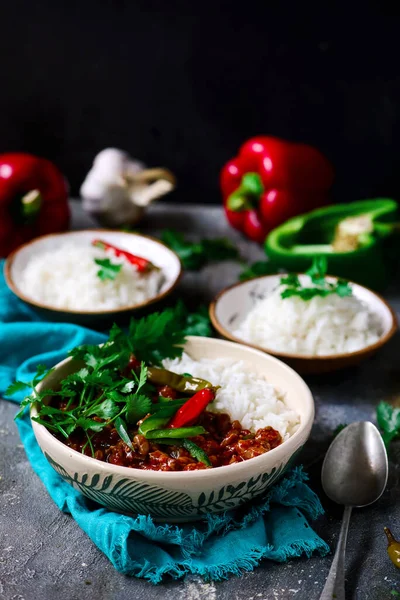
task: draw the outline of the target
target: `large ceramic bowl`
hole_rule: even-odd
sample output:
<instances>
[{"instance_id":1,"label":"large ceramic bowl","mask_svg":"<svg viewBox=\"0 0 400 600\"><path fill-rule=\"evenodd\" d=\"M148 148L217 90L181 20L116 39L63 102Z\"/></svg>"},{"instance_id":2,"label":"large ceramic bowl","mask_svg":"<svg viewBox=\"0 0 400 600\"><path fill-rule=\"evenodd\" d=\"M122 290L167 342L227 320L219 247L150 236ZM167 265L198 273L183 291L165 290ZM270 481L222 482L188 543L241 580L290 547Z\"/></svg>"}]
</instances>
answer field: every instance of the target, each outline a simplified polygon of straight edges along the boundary
<instances>
[{"instance_id":1,"label":"large ceramic bowl","mask_svg":"<svg viewBox=\"0 0 400 600\"><path fill-rule=\"evenodd\" d=\"M234 508L265 492L284 472L292 462L296 454L308 440L314 417L314 403L310 390L298 374L282 362L259 351L234 343L207 338L189 337L185 349L193 359L225 357L245 362L245 368L264 377L277 388L284 391L287 405L298 412L300 419L299 429L283 444L265 454L241 463L205 470L181 472L164 472L148 471L111 465L86 456L69 448L54 437L44 426L32 421L35 436L48 461L63 478L89 498L113 510L131 514L149 514L158 520L181 522L199 519L207 513L215 513ZM80 368L70 358L57 365L56 369L37 387L56 389L61 379ZM32 406L31 417L36 415L36 409Z\"/></svg>"},{"instance_id":2,"label":"large ceramic bowl","mask_svg":"<svg viewBox=\"0 0 400 600\"><path fill-rule=\"evenodd\" d=\"M177 255L157 239L139 234L103 229L92 229L41 236L21 246L8 256L4 268L7 285L19 298L52 319L83 323L87 323L99 318L106 319L112 319L119 315L142 309L163 299L173 291L178 283L182 273L181 263ZM59 248L61 244L68 242L90 247L92 241L97 238L105 241L129 252L146 258L162 270L163 280L157 294L142 303L127 305L120 308L103 310L96 309L86 310L77 310L58 308L49 304L37 301L22 291L20 287L21 275L32 256Z\"/></svg>"},{"instance_id":3,"label":"large ceramic bowl","mask_svg":"<svg viewBox=\"0 0 400 600\"><path fill-rule=\"evenodd\" d=\"M210 317L215 328L225 338L263 351L282 359L300 373L324 373L354 366L371 356L387 343L397 330L397 321L395 313L386 301L380 296L371 290L355 283L351 282L353 294L378 316L381 323L381 335L375 343L353 352L319 356L311 355L279 352L267 346L263 347L252 344L235 336L234 332L259 300L266 298L279 284L282 275L271 275L259 277L233 285L220 292L210 306ZM299 274L300 280L308 281L305 275ZM328 281L335 281L335 277L328 277Z\"/></svg>"}]
</instances>

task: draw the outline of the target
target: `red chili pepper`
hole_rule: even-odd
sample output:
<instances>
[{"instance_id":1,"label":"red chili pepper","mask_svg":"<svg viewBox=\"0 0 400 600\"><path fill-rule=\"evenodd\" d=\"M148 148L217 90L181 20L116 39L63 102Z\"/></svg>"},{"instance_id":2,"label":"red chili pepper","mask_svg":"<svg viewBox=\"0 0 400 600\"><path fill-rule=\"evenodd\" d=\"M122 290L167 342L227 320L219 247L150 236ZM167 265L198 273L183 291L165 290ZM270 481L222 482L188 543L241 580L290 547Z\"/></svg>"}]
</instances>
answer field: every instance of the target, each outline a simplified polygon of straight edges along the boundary
<instances>
[{"instance_id":1,"label":"red chili pepper","mask_svg":"<svg viewBox=\"0 0 400 600\"><path fill-rule=\"evenodd\" d=\"M68 190L66 181L59 169L48 160L24 153L0 154L0 256L4 257L20 245L40 235L64 231L68 228L70 215L68 200Z\"/></svg>"},{"instance_id":2,"label":"red chili pepper","mask_svg":"<svg viewBox=\"0 0 400 600\"><path fill-rule=\"evenodd\" d=\"M196 422L201 414L206 408L208 404L214 400L215 396L215 390L211 388L205 388L194 394L176 413L167 427L173 428L177 428L191 425Z\"/></svg>"},{"instance_id":3,"label":"red chili pepper","mask_svg":"<svg viewBox=\"0 0 400 600\"><path fill-rule=\"evenodd\" d=\"M295 215L307 212L328 202L328 193L333 181L333 169L329 161L316 149L308 145L291 143L272 137L261 136L250 139L243 144L237 157L231 160L223 167L220 177L220 183L223 197L225 213L230 224L254 241L263 242L268 232Z\"/></svg>"},{"instance_id":4,"label":"red chili pepper","mask_svg":"<svg viewBox=\"0 0 400 600\"><path fill-rule=\"evenodd\" d=\"M129 263L137 267L138 272L145 272L156 268L154 264L147 259L134 255L111 244L102 240L96 239L92 241L92 245L99 248L112 251L115 256L119 257L123 257L128 260Z\"/></svg>"}]
</instances>

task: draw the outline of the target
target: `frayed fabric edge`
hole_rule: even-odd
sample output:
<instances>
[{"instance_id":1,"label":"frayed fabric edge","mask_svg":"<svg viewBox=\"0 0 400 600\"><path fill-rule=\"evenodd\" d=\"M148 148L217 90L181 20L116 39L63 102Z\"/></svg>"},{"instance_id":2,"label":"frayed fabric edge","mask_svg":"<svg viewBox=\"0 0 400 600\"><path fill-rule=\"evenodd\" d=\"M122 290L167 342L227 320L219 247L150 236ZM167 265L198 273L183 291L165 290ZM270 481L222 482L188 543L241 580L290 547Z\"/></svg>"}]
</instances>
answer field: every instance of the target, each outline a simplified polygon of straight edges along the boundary
<instances>
[{"instance_id":1,"label":"frayed fabric edge","mask_svg":"<svg viewBox=\"0 0 400 600\"><path fill-rule=\"evenodd\" d=\"M248 557L238 559L224 565L215 565L208 567L197 567L190 558L184 562L173 565L173 569L166 566L161 569L147 564L136 567L132 569L118 569L118 565L114 564L115 568L125 575L146 579L151 583L156 585L162 582L165 576L170 576L174 579L179 579L190 573L201 576L206 581L222 581L227 579L231 576L239 576L244 572L249 572L254 570L259 565L262 560L267 559L277 562L285 562L290 559L299 558L304 555L310 558L314 553L318 553L322 557L327 555L330 551L329 547L322 539L318 542L294 542L288 546L284 552L274 553L271 546L265 547L257 547L253 548Z\"/></svg>"}]
</instances>

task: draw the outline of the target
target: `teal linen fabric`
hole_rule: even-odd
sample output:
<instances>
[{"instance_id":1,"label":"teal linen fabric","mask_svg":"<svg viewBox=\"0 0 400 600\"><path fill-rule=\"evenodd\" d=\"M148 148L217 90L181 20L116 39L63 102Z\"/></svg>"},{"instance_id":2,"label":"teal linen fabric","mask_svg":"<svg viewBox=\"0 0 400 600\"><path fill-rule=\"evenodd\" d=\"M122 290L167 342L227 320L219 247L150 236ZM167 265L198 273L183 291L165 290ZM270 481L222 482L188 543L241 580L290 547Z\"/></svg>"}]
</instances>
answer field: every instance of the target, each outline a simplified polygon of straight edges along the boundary
<instances>
[{"instance_id":1,"label":"teal linen fabric","mask_svg":"<svg viewBox=\"0 0 400 600\"><path fill-rule=\"evenodd\" d=\"M182 525L156 525L150 517L142 515L134 517L117 514L95 504L63 481L47 462L36 442L28 415L17 423L24 447L33 468L60 510L71 515L98 547L109 559L117 570L127 575L145 578L154 583L159 583L167 576L178 578L190 573L201 575L206 579L219 580L253 569L263 558L283 562L291 558L318 552L324 556L330 548L309 526L307 519L316 519L323 512L319 499L306 484L306 476L300 468L292 470L261 500L235 511L209 517L199 523ZM71 324L46 322L10 292L1 275L0 280L0 395L4 393L9 384L16 379L30 381L38 364L45 364L50 367L65 357L68 350L82 343L101 343L107 338L104 334ZM21 393L11 399L17 401L22 400Z\"/></svg>"}]
</instances>

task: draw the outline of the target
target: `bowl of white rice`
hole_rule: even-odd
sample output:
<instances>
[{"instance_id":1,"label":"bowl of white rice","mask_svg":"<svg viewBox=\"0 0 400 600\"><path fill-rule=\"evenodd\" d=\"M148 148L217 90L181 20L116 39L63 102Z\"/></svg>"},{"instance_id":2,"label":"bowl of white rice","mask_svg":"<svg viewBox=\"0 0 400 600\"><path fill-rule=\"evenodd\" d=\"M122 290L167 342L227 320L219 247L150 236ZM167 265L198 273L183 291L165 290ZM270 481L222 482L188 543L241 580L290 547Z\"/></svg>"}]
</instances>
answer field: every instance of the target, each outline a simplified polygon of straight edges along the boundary
<instances>
[{"instance_id":1,"label":"bowl of white rice","mask_svg":"<svg viewBox=\"0 0 400 600\"><path fill-rule=\"evenodd\" d=\"M185 471L161 471L137 469L103 462L70 448L59 440L42 424L32 421L35 436L48 461L63 478L86 496L111 509L130 514L149 514L158 521L183 522L204 518L208 514L233 509L263 494L294 463L294 459L309 437L314 418L314 401L309 388L300 376L282 361L249 347L218 339L188 336L182 358L164 361L165 367L181 375L189 370L193 376L207 377L212 384L220 387L213 402L207 408L213 412L226 413L251 431L270 426L279 431L283 443L263 454L234 464L201 470ZM38 385L36 389L59 389L60 381L80 368L80 364L69 358L56 365L53 371ZM33 405L30 416L37 415Z\"/></svg>"},{"instance_id":2,"label":"bowl of white rice","mask_svg":"<svg viewBox=\"0 0 400 600\"><path fill-rule=\"evenodd\" d=\"M301 373L322 373L356 365L373 354L391 338L397 329L397 321L395 313L386 301L376 293L358 284L346 282L352 292L344 297L334 293L323 296L315 296L307 300L295 295L291 297L282 297L282 291L286 288L281 283L282 275L267 275L233 285L221 291L210 306L210 317L215 328L224 338L257 348L282 359ZM308 276L301 273L298 277L301 285L308 287L310 283ZM327 276L326 281L334 286L338 280Z\"/></svg>"},{"instance_id":3,"label":"bowl of white rice","mask_svg":"<svg viewBox=\"0 0 400 600\"><path fill-rule=\"evenodd\" d=\"M161 300L173 291L180 279L182 270L178 256L160 241L140 234L109 230L83 230L39 237L20 247L7 258L4 269L7 286L23 301L53 318L79 322L89 321L96 317L113 317L121 313L128 313L147 306ZM150 266L141 270L127 259L124 253L136 256ZM92 245L95 239L104 242L105 248ZM117 249L121 255L117 255L108 245Z\"/></svg>"}]
</instances>

